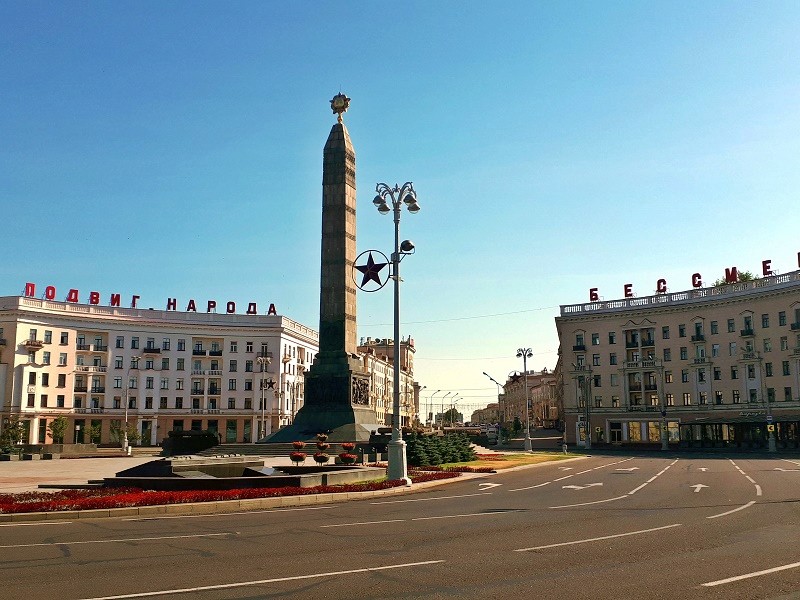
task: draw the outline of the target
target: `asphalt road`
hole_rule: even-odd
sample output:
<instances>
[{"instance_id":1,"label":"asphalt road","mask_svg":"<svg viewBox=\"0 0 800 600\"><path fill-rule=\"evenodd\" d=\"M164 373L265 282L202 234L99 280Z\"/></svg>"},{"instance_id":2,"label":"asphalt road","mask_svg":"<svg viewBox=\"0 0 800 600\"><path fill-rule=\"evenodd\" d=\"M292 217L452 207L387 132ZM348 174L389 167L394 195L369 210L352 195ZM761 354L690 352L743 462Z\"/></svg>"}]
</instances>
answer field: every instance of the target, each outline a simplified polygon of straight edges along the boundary
<instances>
[{"instance_id":1,"label":"asphalt road","mask_svg":"<svg viewBox=\"0 0 800 600\"><path fill-rule=\"evenodd\" d=\"M204 599L239 598L514 598L521 597L557 599L675 598L776 599L800 598L800 458L596 455L582 460L555 463L461 481L408 496L215 516L104 519L0 526L0 584L13 598L73 600L95 598L189 597Z\"/></svg>"}]
</instances>

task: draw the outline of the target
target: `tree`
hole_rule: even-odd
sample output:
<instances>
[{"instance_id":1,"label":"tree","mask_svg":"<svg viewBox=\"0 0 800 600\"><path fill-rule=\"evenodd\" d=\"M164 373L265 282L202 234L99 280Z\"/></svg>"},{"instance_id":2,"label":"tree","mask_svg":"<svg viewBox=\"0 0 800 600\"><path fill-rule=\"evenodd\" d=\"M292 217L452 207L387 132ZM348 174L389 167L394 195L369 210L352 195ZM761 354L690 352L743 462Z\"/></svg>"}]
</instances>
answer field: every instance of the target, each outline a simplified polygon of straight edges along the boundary
<instances>
[{"instance_id":1,"label":"tree","mask_svg":"<svg viewBox=\"0 0 800 600\"><path fill-rule=\"evenodd\" d=\"M756 275L750 271L737 271L737 282L753 281L759 278ZM726 279L720 278L713 283L713 287L719 287L731 284Z\"/></svg>"},{"instance_id":2,"label":"tree","mask_svg":"<svg viewBox=\"0 0 800 600\"><path fill-rule=\"evenodd\" d=\"M49 430L54 443L63 444L65 435L68 425L68 420L63 415L57 417L48 424L47 429Z\"/></svg>"},{"instance_id":3,"label":"tree","mask_svg":"<svg viewBox=\"0 0 800 600\"><path fill-rule=\"evenodd\" d=\"M17 417L11 417L6 421L0 434L0 446L5 448L16 445L23 439L25 432L25 428L23 423L21 423Z\"/></svg>"},{"instance_id":4,"label":"tree","mask_svg":"<svg viewBox=\"0 0 800 600\"><path fill-rule=\"evenodd\" d=\"M89 425L87 429L87 433L90 443L99 443L101 435L101 425L98 423L94 423Z\"/></svg>"}]
</instances>

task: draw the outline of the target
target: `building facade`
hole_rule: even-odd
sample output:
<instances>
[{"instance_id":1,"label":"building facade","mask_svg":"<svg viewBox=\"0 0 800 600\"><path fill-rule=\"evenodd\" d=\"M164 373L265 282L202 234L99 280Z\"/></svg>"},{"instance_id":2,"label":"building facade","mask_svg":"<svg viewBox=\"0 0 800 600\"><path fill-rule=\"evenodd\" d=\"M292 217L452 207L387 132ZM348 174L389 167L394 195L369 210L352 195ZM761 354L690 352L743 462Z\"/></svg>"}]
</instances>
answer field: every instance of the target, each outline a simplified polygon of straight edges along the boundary
<instances>
[{"instance_id":1,"label":"building facade","mask_svg":"<svg viewBox=\"0 0 800 600\"><path fill-rule=\"evenodd\" d=\"M0 419L18 418L23 423L26 443L51 443L48 423L62 415L69 420L64 442L117 443L127 416L128 430L142 445L158 445L172 429L212 430L225 442L249 442L289 423L303 402L303 373L313 361L317 350L317 331L282 316L221 314L131 309L56 302L27 297L1 297L0 308Z\"/></svg>"},{"instance_id":2,"label":"building facade","mask_svg":"<svg viewBox=\"0 0 800 600\"><path fill-rule=\"evenodd\" d=\"M556 384L557 378L553 372L544 369L541 371L529 370L527 376L528 416L531 428L554 428L558 426L561 420L558 397L556 393ZM525 373L515 373L509 376L503 387L505 392L501 400L501 411L505 424L510 427L517 417L524 427L526 416L525 398L526 382Z\"/></svg>"},{"instance_id":3,"label":"building facade","mask_svg":"<svg viewBox=\"0 0 800 600\"><path fill-rule=\"evenodd\" d=\"M362 339L357 351L363 362L363 369L370 375L369 397L370 406L376 413L378 422L390 427L393 409L394 373L394 340L389 338ZM413 338L410 337L400 341L400 403L401 427L409 427L419 422L420 400L420 385L414 381L414 360L415 348Z\"/></svg>"},{"instance_id":4,"label":"building facade","mask_svg":"<svg viewBox=\"0 0 800 600\"><path fill-rule=\"evenodd\" d=\"M644 297L562 306L556 325L560 341L557 390L562 390L567 440L572 443L603 443L656 444L665 436L671 444L688 446L756 448L767 447L769 437L773 435L778 447L797 447L800 437L800 270L787 274L767 276L757 280Z\"/></svg>"}]
</instances>

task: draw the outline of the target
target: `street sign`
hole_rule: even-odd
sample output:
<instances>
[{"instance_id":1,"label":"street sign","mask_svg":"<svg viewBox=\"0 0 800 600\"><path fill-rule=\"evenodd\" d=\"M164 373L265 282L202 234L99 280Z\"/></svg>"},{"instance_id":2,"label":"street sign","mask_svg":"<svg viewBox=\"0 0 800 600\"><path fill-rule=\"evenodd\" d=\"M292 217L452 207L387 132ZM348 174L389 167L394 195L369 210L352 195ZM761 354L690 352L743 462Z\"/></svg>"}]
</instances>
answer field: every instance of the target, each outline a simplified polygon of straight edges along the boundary
<instances>
[{"instance_id":1,"label":"street sign","mask_svg":"<svg viewBox=\"0 0 800 600\"><path fill-rule=\"evenodd\" d=\"M595 430L596 433L600 433L602 430L602 428L600 427L596 427Z\"/></svg>"},{"instance_id":2,"label":"street sign","mask_svg":"<svg viewBox=\"0 0 800 600\"><path fill-rule=\"evenodd\" d=\"M771 423L773 422L773 418L772 415L768 415L766 418L767 423Z\"/></svg>"},{"instance_id":3,"label":"street sign","mask_svg":"<svg viewBox=\"0 0 800 600\"><path fill-rule=\"evenodd\" d=\"M769 424L768 426L767 424L767 429L769 432L773 432L775 430L775 426L773 424Z\"/></svg>"}]
</instances>

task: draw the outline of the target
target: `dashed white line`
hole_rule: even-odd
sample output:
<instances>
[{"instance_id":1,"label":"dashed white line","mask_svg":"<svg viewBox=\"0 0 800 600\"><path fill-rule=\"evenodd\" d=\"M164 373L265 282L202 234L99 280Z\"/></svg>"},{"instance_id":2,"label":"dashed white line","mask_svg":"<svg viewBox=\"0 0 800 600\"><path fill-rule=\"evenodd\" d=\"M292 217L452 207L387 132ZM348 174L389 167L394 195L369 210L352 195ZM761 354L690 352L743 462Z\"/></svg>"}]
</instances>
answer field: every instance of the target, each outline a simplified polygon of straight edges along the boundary
<instances>
[{"instance_id":1,"label":"dashed white line","mask_svg":"<svg viewBox=\"0 0 800 600\"><path fill-rule=\"evenodd\" d=\"M448 496L443 496L428 498L398 500L371 502L372 505L377 505L399 503L421 502L459 498L486 495L492 495L492 492L481 492L479 493L475 493L458 495Z\"/></svg>"},{"instance_id":2,"label":"dashed white line","mask_svg":"<svg viewBox=\"0 0 800 600\"><path fill-rule=\"evenodd\" d=\"M679 459L675 459L668 465L658 473L642 484L630 492L628 492L628 495L632 495L634 494L659 477L660 476L676 463L677 463Z\"/></svg>"},{"instance_id":3,"label":"dashed white line","mask_svg":"<svg viewBox=\"0 0 800 600\"><path fill-rule=\"evenodd\" d=\"M352 526L356 526L369 525L390 523L399 522L405 522L405 519L395 519L391 520L382 520L376 521L358 522L354 522L339 524L321 525L320 528L332 528Z\"/></svg>"},{"instance_id":4,"label":"dashed white line","mask_svg":"<svg viewBox=\"0 0 800 600\"><path fill-rule=\"evenodd\" d=\"M198 538L239 535L239 532L222 532L224 533L201 534L149 537L133 538L122 538L106 540L92 540L64 542L31 543L27 544L3 545L0 548L20 548L31 547L56 546L94 544L113 543L120 543L177 539Z\"/></svg>"},{"instance_id":5,"label":"dashed white line","mask_svg":"<svg viewBox=\"0 0 800 600\"><path fill-rule=\"evenodd\" d=\"M99 597L87 598L82 600L120 600L125 599L158 596L167 596L175 594L190 593L212 590L228 589L292 581L299 581L309 579L383 571L387 570L422 566L446 562L442 560L432 560L419 562L346 570L339 570L332 572L327 572L250 581L213 585L155 591Z\"/></svg>"},{"instance_id":6,"label":"dashed white line","mask_svg":"<svg viewBox=\"0 0 800 600\"><path fill-rule=\"evenodd\" d=\"M794 563L750 573L701 584L703 587L712 587L751 578L800 567L800 562Z\"/></svg>"},{"instance_id":7,"label":"dashed white line","mask_svg":"<svg viewBox=\"0 0 800 600\"><path fill-rule=\"evenodd\" d=\"M120 519L123 521L153 521L169 519L202 518L231 516L238 515L251 515L267 513L288 512L298 511L319 510L331 509L335 506L315 506L313 507L281 508L234 512L228 512L204 514L178 515L170 515L146 517L135 517Z\"/></svg>"},{"instance_id":8,"label":"dashed white line","mask_svg":"<svg viewBox=\"0 0 800 600\"><path fill-rule=\"evenodd\" d=\"M598 537L559 543L538 546L534 547L513 550L516 552L522 552L545 549L586 543L630 536L643 534L682 526L682 524L673 524L669 525L653 528Z\"/></svg>"},{"instance_id":9,"label":"dashed white line","mask_svg":"<svg viewBox=\"0 0 800 600\"><path fill-rule=\"evenodd\" d=\"M751 501L744 505L728 511L718 514L705 517L708 519L712 519L728 515L750 507L757 502Z\"/></svg>"},{"instance_id":10,"label":"dashed white line","mask_svg":"<svg viewBox=\"0 0 800 600\"><path fill-rule=\"evenodd\" d=\"M547 507L553 509L558 509L576 507L597 504L605 503L622 499L629 497L627 495L601 500L581 503Z\"/></svg>"},{"instance_id":11,"label":"dashed white line","mask_svg":"<svg viewBox=\"0 0 800 600\"><path fill-rule=\"evenodd\" d=\"M24 523L14 523L0 524L0 527L8 527L29 526L52 525L57 525L72 524L72 521L59 521L55 522L46 522Z\"/></svg>"},{"instance_id":12,"label":"dashed white line","mask_svg":"<svg viewBox=\"0 0 800 600\"><path fill-rule=\"evenodd\" d=\"M542 487L548 485L552 483L550 480L546 482L521 488L511 489L507 491L512 492L520 491Z\"/></svg>"}]
</instances>

